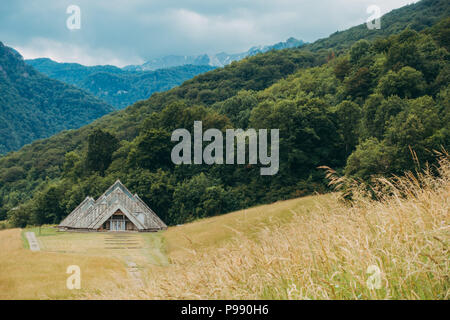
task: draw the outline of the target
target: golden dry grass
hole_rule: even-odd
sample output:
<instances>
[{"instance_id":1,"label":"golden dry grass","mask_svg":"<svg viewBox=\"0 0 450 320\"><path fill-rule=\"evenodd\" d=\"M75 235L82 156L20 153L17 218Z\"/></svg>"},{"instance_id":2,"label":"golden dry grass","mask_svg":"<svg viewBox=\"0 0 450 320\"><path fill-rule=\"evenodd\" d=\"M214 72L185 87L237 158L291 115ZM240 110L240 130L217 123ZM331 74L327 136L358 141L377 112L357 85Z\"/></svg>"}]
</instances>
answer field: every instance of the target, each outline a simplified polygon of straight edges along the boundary
<instances>
[{"instance_id":1,"label":"golden dry grass","mask_svg":"<svg viewBox=\"0 0 450 320\"><path fill-rule=\"evenodd\" d=\"M260 206L223 215L204 219L180 226L170 227L164 234L166 249L167 254L174 260L178 259L189 258L193 252L203 249L210 249L219 247L236 239L236 235L243 233L248 237L252 238L256 237L262 227L266 228L270 228L278 223L287 223L292 219L294 212L300 212L305 215L312 209L317 201L325 201L325 199L331 199L331 195L318 195L284 201L280 201L273 204Z\"/></svg>"},{"instance_id":2,"label":"golden dry grass","mask_svg":"<svg viewBox=\"0 0 450 320\"><path fill-rule=\"evenodd\" d=\"M353 190L356 201L353 206L349 207L338 201L339 194L315 197L314 206L302 206L302 199L282 202L249 210L250 215L256 215L269 211L276 213L288 211L292 213L290 220L279 214L268 223L258 223L248 231L242 226L243 212L228 215L169 229L166 234L167 243L172 263L169 267L148 269L145 288L138 290L121 290L103 291L100 297L119 298L220 299L257 299L261 298L278 299L446 299L450 298L449 279L449 190L450 167L447 159L442 159L440 170L441 177L437 178L426 172L417 177L411 174L401 178L379 180L378 202L360 196L363 191ZM368 285L370 266L376 266L381 272L381 287L376 289ZM231 229L233 236L229 241L218 241L228 238Z\"/></svg>"},{"instance_id":3,"label":"golden dry grass","mask_svg":"<svg viewBox=\"0 0 450 320\"><path fill-rule=\"evenodd\" d=\"M154 264L159 265L165 265L168 263L166 255L163 252L162 238L160 234L150 233L103 233L89 232L85 233L75 232L59 232L52 228L43 228L40 236L38 228L32 228L39 240L42 251L57 253L67 253L100 257L106 257L115 258L123 262L126 260L132 261L140 265ZM117 244L122 241L126 241L122 244ZM116 243L115 245L110 243Z\"/></svg>"},{"instance_id":4,"label":"golden dry grass","mask_svg":"<svg viewBox=\"0 0 450 320\"><path fill-rule=\"evenodd\" d=\"M109 284L115 286L112 281L114 275L126 277L124 266L118 260L105 257L97 257L82 255L41 252L33 252L23 247L20 229L0 230L0 299L61 299L76 298L87 293L95 293L98 287L106 288ZM68 265L78 265L81 269L81 290L69 290L66 286L66 281L69 276L66 272Z\"/></svg>"},{"instance_id":5,"label":"golden dry grass","mask_svg":"<svg viewBox=\"0 0 450 320\"><path fill-rule=\"evenodd\" d=\"M407 174L404 178L379 179L375 194L379 199L375 201L363 196L365 192L357 186L351 191L355 200L352 206L339 201L341 195L337 193L300 198L257 207L170 228L163 233L142 235L148 244L142 255L153 256L156 248L160 255L166 254L169 264L142 260L139 270L142 282L130 282L119 254L115 259L106 258L111 253L100 248L102 234L49 234L39 238L44 248L55 252L32 253L20 247L20 230L0 231L0 288L1 298L48 298L127 299L131 298L156 299L341 299L446 299L450 298L449 277L449 250L450 166L447 158L442 158L439 178L427 172L417 175ZM88 270L85 281L88 285L75 295L63 287L66 278L65 267L72 264L83 264L82 269ZM367 285L371 275L367 273L369 266L376 266L381 272L381 286L378 290Z\"/></svg>"}]
</instances>

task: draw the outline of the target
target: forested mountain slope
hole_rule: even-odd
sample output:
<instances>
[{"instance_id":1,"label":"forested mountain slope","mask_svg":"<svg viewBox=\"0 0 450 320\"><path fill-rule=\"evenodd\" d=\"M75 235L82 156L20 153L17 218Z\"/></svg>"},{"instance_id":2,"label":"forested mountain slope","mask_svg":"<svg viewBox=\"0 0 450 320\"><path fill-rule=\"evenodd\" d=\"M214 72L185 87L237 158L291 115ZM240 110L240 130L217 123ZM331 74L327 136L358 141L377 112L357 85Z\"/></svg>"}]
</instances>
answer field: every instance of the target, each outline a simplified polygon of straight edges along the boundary
<instances>
[{"instance_id":1,"label":"forested mountain slope","mask_svg":"<svg viewBox=\"0 0 450 320\"><path fill-rule=\"evenodd\" d=\"M26 63L32 66L49 77L78 87L92 94L118 109L122 109L131 104L139 100L148 99L152 93L157 92L165 91L170 89L197 75L214 69L214 67L203 65L200 66L188 65L151 71L128 71L112 66L85 66L75 63L59 63L47 58L40 58L38 59L26 60Z\"/></svg>"},{"instance_id":2,"label":"forested mountain slope","mask_svg":"<svg viewBox=\"0 0 450 320\"><path fill-rule=\"evenodd\" d=\"M33 68L25 64L21 56L14 50L5 46L0 41L0 154L19 149L20 147L37 139L45 138L65 129L78 128L112 111L112 107L104 102L77 88L49 78L38 72Z\"/></svg>"},{"instance_id":3,"label":"forested mountain slope","mask_svg":"<svg viewBox=\"0 0 450 320\"><path fill-rule=\"evenodd\" d=\"M356 26L344 31L338 31L326 38L317 40L313 43L305 45L305 49L313 51L332 48L337 52L347 48L355 42L361 39L373 40L379 37L384 37L401 32L407 27L416 31L420 31L436 23L443 18L450 16L450 9L447 1L437 0L425 0L393 10L381 18L381 29L368 30L366 23Z\"/></svg>"},{"instance_id":4,"label":"forested mountain slope","mask_svg":"<svg viewBox=\"0 0 450 320\"><path fill-rule=\"evenodd\" d=\"M154 94L146 101L141 101L124 110L104 117L78 130L61 133L49 139L37 142L0 159L0 173L3 217L8 214L10 221L16 225L58 221L73 209L87 194L97 196L118 178L147 202L166 223L175 224L201 217L214 215L253 205L326 190L322 172L316 167L327 165L354 177L367 180L371 174L399 173L406 169L415 169L410 154L410 146L421 160L433 161L430 150L449 146L449 57L448 38L450 19L443 20L417 32L407 26L426 17L437 21L445 16L449 5L447 1L424 0L418 4L394 11L396 15L415 13L412 19L398 19L409 22L392 30L393 35L372 40L348 41L350 47L337 55L333 47L312 53L304 48L265 53L198 76L167 92ZM170 162L170 133L177 128L192 130L193 120L203 120L203 128L280 128L280 169L277 175L269 177L260 176L258 165L223 166L189 165L175 166ZM443 6L435 16L430 16L434 5ZM32 194L34 199L24 203Z\"/></svg>"}]
</instances>

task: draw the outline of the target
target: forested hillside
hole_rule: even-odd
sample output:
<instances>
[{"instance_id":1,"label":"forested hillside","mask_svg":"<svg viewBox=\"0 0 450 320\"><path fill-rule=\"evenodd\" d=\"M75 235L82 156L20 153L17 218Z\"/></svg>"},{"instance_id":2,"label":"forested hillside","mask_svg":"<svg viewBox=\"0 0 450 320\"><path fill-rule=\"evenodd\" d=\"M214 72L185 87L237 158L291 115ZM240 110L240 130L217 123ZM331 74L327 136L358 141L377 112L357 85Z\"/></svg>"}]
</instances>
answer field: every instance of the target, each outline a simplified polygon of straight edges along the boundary
<instances>
[{"instance_id":1,"label":"forested hillside","mask_svg":"<svg viewBox=\"0 0 450 320\"><path fill-rule=\"evenodd\" d=\"M40 59L26 60L26 63L32 66L49 77L70 84L87 91L118 109L122 109L131 104L139 100L148 99L152 93L157 92L165 91L170 89L197 75L214 69L214 67L203 65L200 66L188 65L152 71L128 71L112 66L85 66L75 63L59 63L47 58L38 58Z\"/></svg>"},{"instance_id":2,"label":"forested hillside","mask_svg":"<svg viewBox=\"0 0 450 320\"><path fill-rule=\"evenodd\" d=\"M5 46L0 41L0 154L19 149L20 147L37 139L45 138L65 129L78 128L112 111L113 107L85 92L74 87L46 77L29 66L25 64L21 56L15 51Z\"/></svg>"},{"instance_id":3,"label":"forested hillside","mask_svg":"<svg viewBox=\"0 0 450 320\"><path fill-rule=\"evenodd\" d=\"M353 43L361 39L372 40L380 37L384 37L401 32L406 26L416 31L420 31L431 26L443 18L450 16L449 7L447 1L437 0L425 0L396 9L385 15L381 19L381 28L377 29L369 30L365 23L351 28L344 31L338 31L326 38L318 40L313 43L306 45L305 48L312 51L323 49L333 48L337 53L349 47Z\"/></svg>"},{"instance_id":4,"label":"forested hillside","mask_svg":"<svg viewBox=\"0 0 450 320\"><path fill-rule=\"evenodd\" d=\"M383 30L378 38L364 33L355 36L354 28L339 34L339 45L331 38L300 49L289 49L261 54L199 76L165 93L156 93L146 101L141 101L122 111L104 117L81 129L62 133L31 145L0 159L2 215L15 225L31 223L57 222L66 215L87 195L97 196L118 178L147 202L166 223L175 224L254 205L327 190L323 173L317 166L329 166L352 177L368 181L370 175L399 173L415 167L410 150L414 150L421 164L433 160L431 150L450 147L449 113L449 39L450 26L448 1L424 0L416 4L394 11L383 19ZM280 170L276 176L260 176L258 165L225 166L189 165L174 166L170 160L171 132L178 127L192 130L194 120L203 120L203 128L280 128Z\"/></svg>"}]
</instances>

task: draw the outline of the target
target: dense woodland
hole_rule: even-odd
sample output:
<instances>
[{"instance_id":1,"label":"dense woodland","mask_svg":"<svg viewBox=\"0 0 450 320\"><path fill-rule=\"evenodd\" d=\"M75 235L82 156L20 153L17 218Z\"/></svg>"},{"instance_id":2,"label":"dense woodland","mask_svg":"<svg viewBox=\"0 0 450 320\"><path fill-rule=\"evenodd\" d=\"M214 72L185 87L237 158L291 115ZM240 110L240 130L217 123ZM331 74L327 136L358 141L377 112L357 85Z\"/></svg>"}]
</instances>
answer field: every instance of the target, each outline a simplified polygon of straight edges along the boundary
<instances>
[{"instance_id":1,"label":"dense woodland","mask_svg":"<svg viewBox=\"0 0 450 320\"><path fill-rule=\"evenodd\" d=\"M110 114L80 129L67 131L25 147L0 159L0 217L17 226L29 224L57 223L88 195L97 197L118 178L133 192L137 192L167 224L178 224L251 206L328 190L324 174L317 166L329 166L346 175L366 181L373 175L401 174L405 170L414 170L419 163L410 156L413 149L420 164L434 161L432 150L448 149L450 144L450 65L449 61L450 5L448 1L425 0L390 13L382 19L383 31L377 38L376 31L357 27L304 47L260 54L198 76L167 92L153 94L150 99L136 103L124 110ZM170 142L171 132L178 127L192 130L194 120L203 120L203 128L280 128L280 170L276 176L260 176L258 165L172 165L170 152L175 143Z\"/></svg>"},{"instance_id":2,"label":"dense woodland","mask_svg":"<svg viewBox=\"0 0 450 320\"><path fill-rule=\"evenodd\" d=\"M21 56L14 50L0 43L0 155L12 150L16 150L26 144L38 139L48 137L65 129L78 128L114 110L109 104L75 87L47 77L38 72L33 68L25 64Z\"/></svg>"},{"instance_id":3,"label":"dense woodland","mask_svg":"<svg viewBox=\"0 0 450 320\"><path fill-rule=\"evenodd\" d=\"M215 68L207 65L188 65L169 68L152 71L127 71L114 66L85 66L74 63L59 63L46 58L40 58L40 59L26 60L26 63L32 66L52 79L56 79L75 86L84 90L103 100L117 109L122 109L131 104L137 101L149 98L152 93L165 91L170 89L197 75L214 69Z\"/></svg>"}]
</instances>

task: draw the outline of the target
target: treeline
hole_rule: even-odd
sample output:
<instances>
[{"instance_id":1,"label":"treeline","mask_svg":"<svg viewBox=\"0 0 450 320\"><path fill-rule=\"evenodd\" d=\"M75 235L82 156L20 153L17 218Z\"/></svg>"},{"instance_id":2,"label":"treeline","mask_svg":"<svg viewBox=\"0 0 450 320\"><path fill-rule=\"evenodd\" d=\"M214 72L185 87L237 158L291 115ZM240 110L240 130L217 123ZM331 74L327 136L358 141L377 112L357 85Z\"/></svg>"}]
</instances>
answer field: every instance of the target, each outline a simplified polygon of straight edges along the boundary
<instances>
[{"instance_id":1,"label":"treeline","mask_svg":"<svg viewBox=\"0 0 450 320\"><path fill-rule=\"evenodd\" d=\"M149 100L137 103L124 111L109 115L82 129L63 133L44 141L40 141L0 160L0 178L2 182L2 215L18 226L36 223L57 223L88 195L97 197L118 178L150 205L167 224L175 224L255 205L327 190L323 174L317 167L327 165L356 178L366 179L375 174L397 174L416 167L409 149L414 150L421 162L433 160L431 150L449 147L449 44L450 18L419 32L409 28L396 35L371 41L360 40L339 55L331 49L312 53L300 48L262 54L199 76L165 93L154 94ZM202 120L204 128L280 128L280 170L276 176L260 176L258 165L188 165L174 166L170 160L170 152L174 144L170 142L171 132L177 128L191 129L195 120Z\"/></svg>"}]
</instances>

